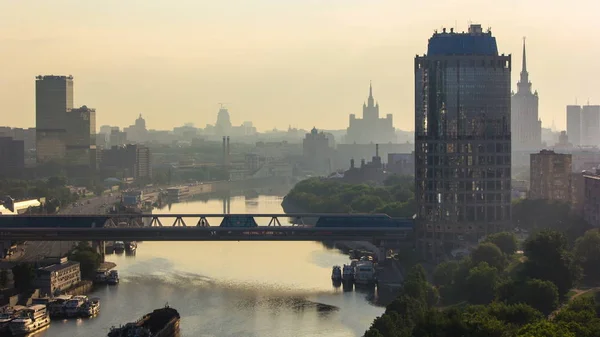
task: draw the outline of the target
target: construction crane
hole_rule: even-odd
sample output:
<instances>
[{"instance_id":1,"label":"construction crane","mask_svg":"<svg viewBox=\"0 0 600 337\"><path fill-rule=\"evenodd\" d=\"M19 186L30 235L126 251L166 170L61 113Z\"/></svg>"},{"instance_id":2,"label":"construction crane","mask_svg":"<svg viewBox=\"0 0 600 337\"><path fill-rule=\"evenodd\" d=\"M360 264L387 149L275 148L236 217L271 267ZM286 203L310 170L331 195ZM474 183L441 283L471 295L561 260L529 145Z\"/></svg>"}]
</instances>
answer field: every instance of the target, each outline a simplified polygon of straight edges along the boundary
<instances>
[{"instance_id":1,"label":"construction crane","mask_svg":"<svg viewBox=\"0 0 600 337\"><path fill-rule=\"evenodd\" d=\"M219 103L221 102L217 103L220 105L220 109L223 109L226 104L230 104L228 103Z\"/></svg>"}]
</instances>

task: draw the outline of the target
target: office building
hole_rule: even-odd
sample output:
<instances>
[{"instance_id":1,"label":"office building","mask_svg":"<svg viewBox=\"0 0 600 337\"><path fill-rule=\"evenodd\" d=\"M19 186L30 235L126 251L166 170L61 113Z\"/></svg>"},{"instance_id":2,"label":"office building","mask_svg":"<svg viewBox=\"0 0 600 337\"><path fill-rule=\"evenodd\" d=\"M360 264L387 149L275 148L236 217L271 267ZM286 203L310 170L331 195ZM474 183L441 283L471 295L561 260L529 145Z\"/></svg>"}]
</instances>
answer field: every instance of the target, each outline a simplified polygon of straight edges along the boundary
<instances>
[{"instance_id":1,"label":"office building","mask_svg":"<svg viewBox=\"0 0 600 337\"><path fill-rule=\"evenodd\" d=\"M329 147L330 140L326 134L322 132L318 132L317 128L313 128L310 133L307 133L303 141L303 161L305 168L317 174L329 174L332 170L332 159L333 149Z\"/></svg>"},{"instance_id":2,"label":"office building","mask_svg":"<svg viewBox=\"0 0 600 337\"><path fill-rule=\"evenodd\" d=\"M81 280L80 263L75 261L70 261L66 258L61 258L60 263L37 269L36 274L36 278L34 282L35 286L40 289L41 294L49 296L53 296L78 284Z\"/></svg>"},{"instance_id":3,"label":"office building","mask_svg":"<svg viewBox=\"0 0 600 337\"><path fill-rule=\"evenodd\" d=\"M372 87L370 84L369 91L369 95L366 103L363 104L363 119L357 118L355 114L351 114L349 118L349 128L348 126L345 142L349 144L355 143L360 144L387 143L395 143L396 139L395 130L393 126L393 119L392 114L387 114L385 118L379 118L379 104L375 102L373 95Z\"/></svg>"},{"instance_id":4,"label":"office building","mask_svg":"<svg viewBox=\"0 0 600 337\"><path fill-rule=\"evenodd\" d=\"M540 199L566 202L570 203L572 200L572 159L571 154L562 154L547 150L543 150L536 154L531 154L530 173L530 182L529 199Z\"/></svg>"},{"instance_id":5,"label":"office building","mask_svg":"<svg viewBox=\"0 0 600 337\"><path fill-rule=\"evenodd\" d=\"M66 113L73 108L73 76L60 76L48 75L48 76L36 76L36 140L37 162L42 163L50 161L62 162L66 154Z\"/></svg>"},{"instance_id":6,"label":"office building","mask_svg":"<svg viewBox=\"0 0 600 337\"><path fill-rule=\"evenodd\" d=\"M67 127L66 142L66 163L70 166L78 166L82 167L96 168L96 110L87 107L85 105L79 108L73 109L67 112L66 127Z\"/></svg>"},{"instance_id":7,"label":"office building","mask_svg":"<svg viewBox=\"0 0 600 337\"><path fill-rule=\"evenodd\" d=\"M114 146L101 152L100 169L106 172L114 173L114 175L122 178L145 179L149 179L152 177L151 156L149 147L135 144L130 144L125 146Z\"/></svg>"},{"instance_id":8,"label":"office building","mask_svg":"<svg viewBox=\"0 0 600 337\"><path fill-rule=\"evenodd\" d=\"M414 152L412 153L388 153L388 158L386 167L386 171L389 173L403 175L414 175L415 165L414 156Z\"/></svg>"},{"instance_id":9,"label":"office building","mask_svg":"<svg viewBox=\"0 0 600 337\"><path fill-rule=\"evenodd\" d=\"M567 123L567 135L571 143L575 146L580 146L582 138L581 137L581 106L577 105L569 105L566 107Z\"/></svg>"},{"instance_id":10,"label":"office building","mask_svg":"<svg viewBox=\"0 0 600 337\"><path fill-rule=\"evenodd\" d=\"M513 94L511 100L511 122L512 150L515 151L539 150L542 144L541 121L538 116L538 91L532 92L532 84L529 80L529 74L527 69L525 41L523 43L522 68L520 75L520 79L517 85L518 88L517 93Z\"/></svg>"},{"instance_id":11,"label":"office building","mask_svg":"<svg viewBox=\"0 0 600 337\"><path fill-rule=\"evenodd\" d=\"M581 146L587 146L596 147L600 145L600 105L583 105L581 111Z\"/></svg>"},{"instance_id":12,"label":"office building","mask_svg":"<svg viewBox=\"0 0 600 337\"><path fill-rule=\"evenodd\" d=\"M127 140L130 143L143 143L148 141L148 131L146 128L146 122L144 118L143 119L141 113L135 121L134 125L131 125L123 130L126 134Z\"/></svg>"},{"instance_id":13,"label":"office building","mask_svg":"<svg viewBox=\"0 0 600 337\"><path fill-rule=\"evenodd\" d=\"M230 134L232 126L230 115L228 109L221 105L217 116L217 120L215 124L215 134L218 136L225 136Z\"/></svg>"},{"instance_id":14,"label":"office building","mask_svg":"<svg viewBox=\"0 0 600 337\"><path fill-rule=\"evenodd\" d=\"M476 242L485 235L508 228L511 217L511 90L511 55L499 55L495 38L490 31L484 32L479 24L471 24L467 33L447 32L445 28L440 34L437 30L429 40L427 55L415 57L415 198L417 203L418 247L425 258L440 259L452 254L444 243L448 243L458 249L466 242Z\"/></svg>"},{"instance_id":15,"label":"office building","mask_svg":"<svg viewBox=\"0 0 600 337\"><path fill-rule=\"evenodd\" d=\"M22 172L25 166L25 155L24 140L16 140L11 137L0 137L0 175L6 177L12 177L19 176Z\"/></svg>"},{"instance_id":16,"label":"office building","mask_svg":"<svg viewBox=\"0 0 600 337\"><path fill-rule=\"evenodd\" d=\"M126 145L128 143L127 140L127 136L126 132L120 131L119 127L111 127L110 133L109 136L109 142L111 147L120 146Z\"/></svg>"}]
</instances>

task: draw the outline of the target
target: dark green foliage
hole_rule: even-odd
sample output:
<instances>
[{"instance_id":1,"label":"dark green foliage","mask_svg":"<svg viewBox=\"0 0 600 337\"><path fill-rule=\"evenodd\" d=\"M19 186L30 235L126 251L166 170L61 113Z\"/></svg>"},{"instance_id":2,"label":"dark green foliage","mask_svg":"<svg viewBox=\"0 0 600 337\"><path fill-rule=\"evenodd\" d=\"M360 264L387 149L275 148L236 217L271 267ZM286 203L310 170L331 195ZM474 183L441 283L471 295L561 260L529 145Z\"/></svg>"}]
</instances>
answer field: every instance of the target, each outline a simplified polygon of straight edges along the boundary
<instances>
[{"instance_id":1,"label":"dark green foliage","mask_svg":"<svg viewBox=\"0 0 600 337\"><path fill-rule=\"evenodd\" d=\"M433 277L434 285L439 286L448 285L452 284L456 274L459 268L459 263L455 261L444 261L436 266L434 270Z\"/></svg>"},{"instance_id":2,"label":"dark green foliage","mask_svg":"<svg viewBox=\"0 0 600 337\"><path fill-rule=\"evenodd\" d=\"M495 268L499 271L503 270L506 264L506 259L501 250L496 245L492 243L487 242L479 245L471 252L471 259L474 266L478 265L480 263L485 262L490 266Z\"/></svg>"},{"instance_id":3,"label":"dark green foliage","mask_svg":"<svg viewBox=\"0 0 600 337\"><path fill-rule=\"evenodd\" d=\"M544 230L533 236L526 241L524 250L526 258L522 271L522 278L528 278L546 280L550 281L556 285L560 296L565 295L574 285L580 277L581 272L579 266L575 264L571 254L567 249L567 242L565 236L559 232L548 230Z\"/></svg>"},{"instance_id":4,"label":"dark green foliage","mask_svg":"<svg viewBox=\"0 0 600 337\"><path fill-rule=\"evenodd\" d=\"M15 265L12 269L15 286L20 292L26 291L32 289L34 280L36 276L35 270L33 265L28 263L20 263L22 264Z\"/></svg>"},{"instance_id":5,"label":"dark green foliage","mask_svg":"<svg viewBox=\"0 0 600 337\"><path fill-rule=\"evenodd\" d=\"M498 290L498 298L500 301L504 301L510 304L523 303L528 305L538 310L546 315L548 315L558 307L559 300L559 296L557 288L552 282L536 279L529 279L525 281L510 281L501 285Z\"/></svg>"},{"instance_id":6,"label":"dark green foliage","mask_svg":"<svg viewBox=\"0 0 600 337\"><path fill-rule=\"evenodd\" d=\"M303 211L312 212L341 213L355 212L364 213L384 213L396 217L410 217L414 215L416 208L414 198L414 182L412 177L394 176L389 176L382 187L376 187L365 184L350 184L328 179L312 178L301 181L286 195L283 203L285 207L297 208Z\"/></svg>"},{"instance_id":7,"label":"dark green foliage","mask_svg":"<svg viewBox=\"0 0 600 337\"><path fill-rule=\"evenodd\" d=\"M485 262L481 262L476 266L470 269L469 273L466 279L466 289L467 291L466 296L469 302L475 304L485 304L490 302L494 299L497 287L500 281L497 269L489 265Z\"/></svg>"},{"instance_id":8,"label":"dark green foliage","mask_svg":"<svg viewBox=\"0 0 600 337\"><path fill-rule=\"evenodd\" d=\"M516 237L513 233L505 232L502 232L493 234L487 236L484 242L488 242L493 244L497 246L505 255L509 256L514 254L517 250L517 241Z\"/></svg>"},{"instance_id":9,"label":"dark green foliage","mask_svg":"<svg viewBox=\"0 0 600 337\"><path fill-rule=\"evenodd\" d=\"M600 282L600 231L597 229L587 231L582 237L581 237L576 240L574 251L574 256L577 262L581 265L586 282L597 284L596 283Z\"/></svg>"},{"instance_id":10,"label":"dark green foliage","mask_svg":"<svg viewBox=\"0 0 600 337\"><path fill-rule=\"evenodd\" d=\"M69 253L69 260L76 261L80 263L81 276L86 279L93 279L95 275L96 270L100 265L102 259L101 255L94 250L87 242L83 241Z\"/></svg>"}]
</instances>

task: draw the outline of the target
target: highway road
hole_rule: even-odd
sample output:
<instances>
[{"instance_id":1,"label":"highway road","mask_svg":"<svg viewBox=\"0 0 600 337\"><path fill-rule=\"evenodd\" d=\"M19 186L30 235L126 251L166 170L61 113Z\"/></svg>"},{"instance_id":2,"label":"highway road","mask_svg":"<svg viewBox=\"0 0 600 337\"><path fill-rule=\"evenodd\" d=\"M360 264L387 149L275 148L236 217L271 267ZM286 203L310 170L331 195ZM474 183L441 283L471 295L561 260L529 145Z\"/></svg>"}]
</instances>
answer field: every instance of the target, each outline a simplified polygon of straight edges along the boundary
<instances>
[{"instance_id":1,"label":"highway road","mask_svg":"<svg viewBox=\"0 0 600 337\"><path fill-rule=\"evenodd\" d=\"M31 262L47 257L57 257L66 254L78 242L74 241L27 241L24 245L19 247L18 252L6 260L8 261ZM120 197L120 193L113 193L112 196L106 195L84 199L77 202L76 206L70 205L60 210L58 214L62 215L79 214L102 214L106 212L106 208L118 201Z\"/></svg>"}]
</instances>

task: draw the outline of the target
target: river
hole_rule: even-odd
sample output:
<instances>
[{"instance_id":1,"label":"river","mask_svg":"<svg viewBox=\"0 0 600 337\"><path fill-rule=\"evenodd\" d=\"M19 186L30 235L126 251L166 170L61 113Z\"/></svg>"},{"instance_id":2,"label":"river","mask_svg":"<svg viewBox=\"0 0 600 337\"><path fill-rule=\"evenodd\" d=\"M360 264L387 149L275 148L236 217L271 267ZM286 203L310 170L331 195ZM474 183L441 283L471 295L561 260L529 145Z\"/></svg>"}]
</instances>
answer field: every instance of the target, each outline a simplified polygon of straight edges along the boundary
<instances>
[{"instance_id":1,"label":"river","mask_svg":"<svg viewBox=\"0 0 600 337\"><path fill-rule=\"evenodd\" d=\"M103 286L88 295L101 299L101 312L97 317L89 319L54 321L48 329L35 335L47 337L69 336L84 337L97 336L105 337L110 328L134 320L155 309L168 304L178 310L181 316L181 336L199 337L250 336L318 336L339 337L362 336L375 317L383 313L384 308L371 304L374 295L355 291L345 292L331 285L331 265L348 263L348 257L335 250L330 250L316 242L144 242L139 244L135 256L107 255L107 260L117 264L122 282L116 286ZM230 198L230 213L283 213L280 197L261 195L250 200L240 197ZM154 213L221 213L224 207L221 200L179 202ZM317 307L317 303L335 306L339 310L323 310Z\"/></svg>"}]
</instances>

